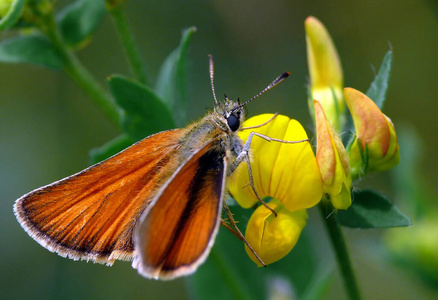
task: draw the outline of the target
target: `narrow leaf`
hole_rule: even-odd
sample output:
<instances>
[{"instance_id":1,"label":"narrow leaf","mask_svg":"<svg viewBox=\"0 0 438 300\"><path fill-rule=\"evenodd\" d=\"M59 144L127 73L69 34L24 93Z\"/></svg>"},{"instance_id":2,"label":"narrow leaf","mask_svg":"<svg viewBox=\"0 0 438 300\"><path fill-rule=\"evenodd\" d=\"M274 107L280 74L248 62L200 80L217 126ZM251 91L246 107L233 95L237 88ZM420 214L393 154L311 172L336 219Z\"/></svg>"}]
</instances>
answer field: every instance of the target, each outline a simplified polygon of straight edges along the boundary
<instances>
[{"instance_id":1,"label":"narrow leaf","mask_svg":"<svg viewBox=\"0 0 438 300\"><path fill-rule=\"evenodd\" d=\"M403 213L383 195L371 190L365 190L363 191L357 191L353 192L353 202L349 209L345 211L339 211L337 216L341 225L353 228L380 228L403 227L412 225L410 219Z\"/></svg>"},{"instance_id":2,"label":"narrow leaf","mask_svg":"<svg viewBox=\"0 0 438 300\"><path fill-rule=\"evenodd\" d=\"M99 24L105 10L104 0L77 0L61 11L57 16L57 22L62 36L64 40L70 47L75 48L84 44L89 40Z\"/></svg>"},{"instance_id":3,"label":"narrow leaf","mask_svg":"<svg viewBox=\"0 0 438 300\"><path fill-rule=\"evenodd\" d=\"M14 0L11 4L8 11L4 16L4 17L0 19L0 30L6 29L9 28L15 24L16 22L20 17L24 6L25 0Z\"/></svg>"},{"instance_id":4,"label":"narrow leaf","mask_svg":"<svg viewBox=\"0 0 438 300\"><path fill-rule=\"evenodd\" d=\"M373 81L370 87L366 93L367 96L375 102L380 109L382 109L385 101L389 81L390 77L390 73L392 65L392 52L391 50L386 53L381 66L377 75Z\"/></svg>"},{"instance_id":5,"label":"narrow leaf","mask_svg":"<svg viewBox=\"0 0 438 300\"><path fill-rule=\"evenodd\" d=\"M378 73L372 83L366 94L369 98L373 100L380 109L382 109L385 101L390 77L390 73L392 64L392 51L388 51L385 56L382 63ZM348 134L343 135L342 139L344 144L347 145L347 148L351 146L355 136L355 130L353 122L350 114L349 113L344 131Z\"/></svg>"},{"instance_id":6,"label":"narrow leaf","mask_svg":"<svg viewBox=\"0 0 438 300\"><path fill-rule=\"evenodd\" d=\"M101 147L92 149L89 154L90 158L91 164L95 164L108 158L116 154L121 151L130 146L134 143L134 140L126 134L123 134L119 136L108 142Z\"/></svg>"},{"instance_id":7,"label":"narrow leaf","mask_svg":"<svg viewBox=\"0 0 438 300\"><path fill-rule=\"evenodd\" d=\"M25 36L21 36L5 40L0 43L0 61L8 63L30 63L53 69L62 69L62 60L55 50L51 43L41 35L27 35Z\"/></svg>"},{"instance_id":8,"label":"narrow leaf","mask_svg":"<svg viewBox=\"0 0 438 300\"><path fill-rule=\"evenodd\" d=\"M122 118L122 122L123 130L136 141L154 133L176 127L169 110L157 95L147 87L124 77L115 75L111 77L108 81L111 91L118 105L123 108L125 113Z\"/></svg>"},{"instance_id":9,"label":"narrow leaf","mask_svg":"<svg viewBox=\"0 0 438 300\"><path fill-rule=\"evenodd\" d=\"M196 30L196 27L191 27L183 31L181 40L179 45L166 59L162 65L155 88L157 93L164 101L168 107L173 113L178 124L183 124L186 120L186 97L186 67L187 69L186 55L189 42L192 35Z\"/></svg>"}]
</instances>

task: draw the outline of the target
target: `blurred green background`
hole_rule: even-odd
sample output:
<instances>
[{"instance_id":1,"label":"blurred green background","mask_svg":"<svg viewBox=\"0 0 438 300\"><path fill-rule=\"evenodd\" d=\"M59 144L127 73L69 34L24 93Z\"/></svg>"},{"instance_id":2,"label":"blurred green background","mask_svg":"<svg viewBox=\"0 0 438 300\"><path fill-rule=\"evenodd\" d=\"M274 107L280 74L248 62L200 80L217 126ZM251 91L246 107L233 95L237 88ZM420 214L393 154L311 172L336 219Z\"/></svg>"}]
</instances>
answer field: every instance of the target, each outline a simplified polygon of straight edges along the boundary
<instances>
[{"instance_id":1,"label":"blurred green background","mask_svg":"<svg viewBox=\"0 0 438 300\"><path fill-rule=\"evenodd\" d=\"M228 0L206 1L130 1L126 4L126 12L150 77L154 80L164 58L178 45L182 29L197 26L189 51L188 93L189 119L194 120L213 107L208 72L208 54L214 54L216 65L215 76L216 92L219 97L225 93L231 98L248 99L260 91L280 73L290 70L292 77L248 107L249 115L278 112L299 120L310 132L311 120L307 111L306 86L308 78L303 20L310 15L317 17L326 25L337 47L344 69L345 85L366 92L386 52L393 48L394 58L391 80L384 111L393 121L398 133L410 127L424 148L418 163L418 170L435 195L438 191L436 185L438 174L437 138L438 78L438 6L436 1L409 0L405 1L281 1L232 1ZM23 231L13 215L12 206L15 200L31 190L77 172L89 165L88 151L110 140L120 133L64 74L31 65L0 65L0 207L0 299L183 299L188 297L183 278L168 283L143 279L127 262L116 262L112 268L64 259L42 248ZM351 255L361 289L365 299L436 299L438 288L427 284L413 272L384 260L381 236L385 230L345 230ZM107 76L115 73L130 74L110 19L106 15L91 43L77 54L81 60L103 85ZM333 253L316 210L312 208L305 233L317 250L317 263L323 265L335 265ZM397 203L398 195L393 183L393 176L389 173L373 175L360 185L379 189ZM339 276L336 271L328 299L346 299ZM236 240L236 251L243 251L243 246ZM57 5L62 8L69 1L59 1ZM11 32L1 32L2 38L8 37ZM402 161L414 159L402 154ZM397 166L395 173L404 171ZM413 229L401 228L392 231Z\"/></svg>"}]
</instances>

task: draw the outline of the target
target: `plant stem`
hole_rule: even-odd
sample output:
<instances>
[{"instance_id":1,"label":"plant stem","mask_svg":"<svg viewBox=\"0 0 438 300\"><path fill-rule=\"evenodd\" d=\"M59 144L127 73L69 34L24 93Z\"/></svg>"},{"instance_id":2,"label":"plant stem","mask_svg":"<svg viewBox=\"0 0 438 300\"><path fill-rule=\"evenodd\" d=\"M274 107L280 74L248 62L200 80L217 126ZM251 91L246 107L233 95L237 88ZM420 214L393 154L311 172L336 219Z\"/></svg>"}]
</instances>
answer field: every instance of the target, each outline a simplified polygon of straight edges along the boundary
<instances>
[{"instance_id":1,"label":"plant stem","mask_svg":"<svg viewBox=\"0 0 438 300\"><path fill-rule=\"evenodd\" d=\"M112 99L107 93L97 82L94 78L85 68L79 61L72 53L66 53L68 58L64 60L64 64L63 66L65 71L73 80L90 98L106 115L108 118L120 128L121 128L121 116L119 110L116 105L112 100Z\"/></svg>"},{"instance_id":2,"label":"plant stem","mask_svg":"<svg viewBox=\"0 0 438 300\"><path fill-rule=\"evenodd\" d=\"M64 42L56 26L53 15L51 14L46 16L44 25L40 28L43 33L45 33L54 46L61 58L63 63L63 69L71 78L85 93L106 115L108 119L121 128L121 115L118 108L110 96L99 84L96 80L80 62L74 54Z\"/></svg>"},{"instance_id":3,"label":"plant stem","mask_svg":"<svg viewBox=\"0 0 438 300\"><path fill-rule=\"evenodd\" d=\"M326 226L337 260L342 276L345 288L348 294L349 298L353 300L357 300L361 299L358 286L355 277L350 260L348 251L342 231L341 227L335 215L327 216L327 212L333 210L333 208L329 202L323 200L318 205L320 210L321 216Z\"/></svg>"},{"instance_id":4,"label":"plant stem","mask_svg":"<svg viewBox=\"0 0 438 300\"><path fill-rule=\"evenodd\" d=\"M116 5L111 7L107 7L118 33L118 35L124 49L130 67L133 74L137 81L143 84L147 85L148 81L142 62L141 57L137 49L135 41L133 36L129 28L127 21L126 16L123 9L123 5Z\"/></svg>"},{"instance_id":5,"label":"plant stem","mask_svg":"<svg viewBox=\"0 0 438 300\"><path fill-rule=\"evenodd\" d=\"M210 253L210 258L214 263L216 265L217 269L224 279L224 281L227 285L229 289L234 296L234 299L240 299L245 300L249 298L242 288L242 285L239 285L238 281L235 276L233 272L228 267L226 262L223 258L219 251L218 251L213 247Z\"/></svg>"}]
</instances>

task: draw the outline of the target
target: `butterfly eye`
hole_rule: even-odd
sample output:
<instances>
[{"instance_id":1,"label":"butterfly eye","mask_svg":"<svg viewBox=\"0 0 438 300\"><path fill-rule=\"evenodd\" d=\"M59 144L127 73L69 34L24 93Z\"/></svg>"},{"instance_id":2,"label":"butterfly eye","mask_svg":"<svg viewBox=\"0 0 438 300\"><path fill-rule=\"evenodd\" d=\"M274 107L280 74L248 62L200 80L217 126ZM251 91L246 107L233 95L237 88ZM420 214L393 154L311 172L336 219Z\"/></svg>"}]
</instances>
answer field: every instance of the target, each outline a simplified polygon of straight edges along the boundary
<instances>
[{"instance_id":1,"label":"butterfly eye","mask_svg":"<svg viewBox=\"0 0 438 300\"><path fill-rule=\"evenodd\" d=\"M238 117L234 115L230 115L227 119L227 123L229 127L233 132L237 131L240 126L240 121Z\"/></svg>"}]
</instances>

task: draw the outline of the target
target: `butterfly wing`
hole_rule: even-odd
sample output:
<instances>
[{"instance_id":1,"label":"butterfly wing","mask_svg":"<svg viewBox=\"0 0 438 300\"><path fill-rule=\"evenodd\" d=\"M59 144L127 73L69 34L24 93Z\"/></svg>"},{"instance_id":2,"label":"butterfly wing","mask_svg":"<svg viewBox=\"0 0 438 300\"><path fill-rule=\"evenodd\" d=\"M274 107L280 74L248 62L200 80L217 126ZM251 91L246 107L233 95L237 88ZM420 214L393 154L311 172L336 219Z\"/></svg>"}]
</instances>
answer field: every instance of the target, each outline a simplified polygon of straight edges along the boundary
<instances>
[{"instance_id":1,"label":"butterfly wing","mask_svg":"<svg viewBox=\"0 0 438 300\"><path fill-rule=\"evenodd\" d=\"M134 234L134 242L137 255L134 260L133 267L138 269L139 273L148 278L171 279L175 277L192 273L206 258L213 243L218 229L226 176L227 161L224 152L217 148L218 140L212 140L191 156L175 173L161 189L150 205L144 212Z\"/></svg>"},{"instance_id":2,"label":"butterfly wing","mask_svg":"<svg viewBox=\"0 0 438 300\"><path fill-rule=\"evenodd\" d=\"M159 186L165 182L177 168L174 157L180 144L180 138L183 133L184 129L176 129L155 134L135 144L116 155L106 160L69 177L31 192L18 199L14 206L14 211L21 225L32 238L51 251L76 260L81 259L111 264L117 259L128 260L132 258L134 250L132 236L133 230L140 216L158 190Z\"/></svg>"}]
</instances>

